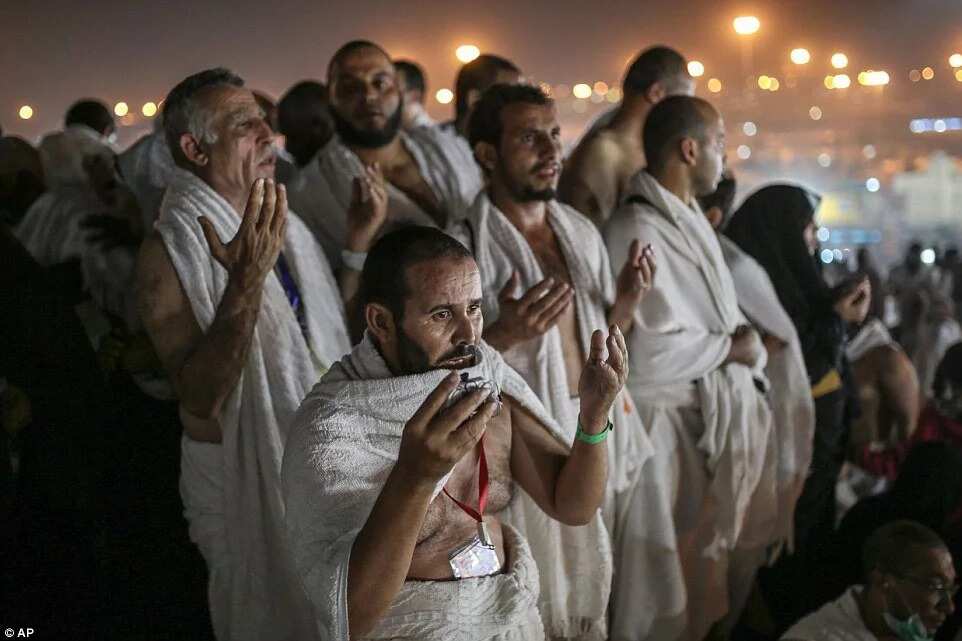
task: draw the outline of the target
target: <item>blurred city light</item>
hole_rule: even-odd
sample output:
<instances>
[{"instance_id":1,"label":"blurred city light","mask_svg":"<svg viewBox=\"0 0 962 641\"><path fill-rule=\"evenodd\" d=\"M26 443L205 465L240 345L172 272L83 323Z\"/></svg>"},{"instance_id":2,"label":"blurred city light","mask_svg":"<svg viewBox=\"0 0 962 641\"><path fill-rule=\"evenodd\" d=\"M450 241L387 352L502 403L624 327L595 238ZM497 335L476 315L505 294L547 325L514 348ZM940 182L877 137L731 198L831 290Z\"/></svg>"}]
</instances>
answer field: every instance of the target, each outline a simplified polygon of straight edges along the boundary
<instances>
[{"instance_id":1,"label":"blurred city light","mask_svg":"<svg viewBox=\"0 0 962 641\"><path fill-rule=\"evenodd\" d=\"M925 248L920 254L920 259L923 263L927 265L931 265L935 263L936 259L936 253L934 249L930 248Z\"/></svg>"},{"instance_id":2,"label":"blurred city light","mask_svg":"<svg viewBox=\"0 0 962 641\"><path fill-rule=\"evenodd\" d=\"M921 72L917 69L912 69L909 73L909 78L911 82L919 82L921 79Z\"/></svg>"},{"instance_id":3,"label":"blurred city light","mask_svg":"<svg viewBox=\"0 0 962 641\"><path fill-rule=\"evenodd\" d=\"M34 111L32 107L28 105L24 105L20 107L18 113L19 117L23 120L29 120L34 115Z\"/></svg>"},{"instance_id":4,"label":"blurred city light","mask_svg":"<svg viewBox=\"0 0 962 641\"><path fill-rule=\"evenodd\" d=\"M818 155L817 160L818 163L821 167L826 168L830 167L832 163L832 158L830 154L823 152Z\"/></svg>"},{"instance_id":5,"label":"blurred city light","mask_svg":"<svg viewBox=\"0 0 962 641\"><path fill-rule=\"evenodd\" d=\"M851 78L846 74L838 74L833 77L833 88L838 89L845 89L851 86Z\"/></svg>"},{"instance_id":6,"label":"blurred city light","mask_svg":"<svg viewBox=\"0 0 962 641\"><path fill-rule=\"evenodd\" d=\"M928 119L913 119L909 125L910 131L917 134L930 132L941 133L948 131L958 131L962 130L962 118L956 117L948 117L950 118Z\"/></svg>"},{"instance_id":7,"label":"blurred city light","mask_svg":"<svg viewBox=\"0 0 962 641\"><path fill-rule=\"evenodd\" d=\"M772 78L766 75L760 75L757 80L757 84L759 88L765 90L769 90L771 86L772 82Z\"/></svg>"},{"instance_id":8,"label":"blurred city light","mask_svg":"<svg viewBox=\"0 0 962 641\"><path fill-rule=\"evenodd\" d=\"M695 60L691 60L693 61L688 62L687 68L689 73L692 77L701 77L705 72L705 68L702 62Z\"/></svg>"},{"instance_id":9,"label":"blurred city light","mask_svg":"<svg viewBox=\"0 0 962 641\"><path fill-rule=\"evenodd\" d=\"M867 179L865 184L867 191L874 193L880 190L880 182L876 177L871 177Z\"/></svg>"},{"instance_id":10,"label":"blurred city light","mask_svg":"<svg viewBox=\"0 0 962 641\"><path fill-rule=\"evenodd\" d=\"M457 47L455 55L460 62L465 63L471 62L480 56L480 49L476 46L472 44L465 44Z\"/></svg>"},{"instance_id":11,"label":"blurred city light","mask_svg":"<svg viewBox=\"0 0 962 641\"><path fill-rule=\"evenodd\" d=\"M436 92L435 97L438 103L443 104L447 104L451 103L454 97L453 92L449 89L445 88L441 88Z\"/></svg>"},{"instance_id":12,"label":"blurred city light","mask_svg":"<svg viewBox=\"0 0 962 641\"><path fill-rule=\"evenodd\" d=\"M824 243L829 241L830 237L830 232L829 228L823 226L818 228L816 235L818 241Z\"/></svg>"},{"instance_id":13,"label":"blurred city light","mask_svg":"<svg viewBox=\"0 0 962 641\"><path fill-rule=\"evenodd\" d=\"M870 144L866 144L863 148L862 152L865 158L870 159L870 160L875 158L877 154L877 151L874 145Z\"/></svg>"},{"instance_id":14,"label":"blurred city light","mask_svg":"<svg viewBox=\"0 0 962 641\"><path fill-rule=\"evenodd\" d=\"M598 81L594 83L593 88L594 93L600 96L604 96L609 90L609 86L603 81Z\"/></svg>"},{"instance_id":15,"label":"blurred city light","mask_svg":"<svg viewBox=\"0 0 962 641\"><path fill-rule=\"evenodd\" d=\"M741 16L735 18L733 21L733 27L736 33L740 35L750 35L759 31L760 27L760 22L758 18L754 16Z\"/></svg>"},{"instance_id":16,"label":"blurred city light","mask_svg":"<svg viewBox=\"0 0 962 641\"><path fill-rule=\"evenodd\" d=\"M836 69L845 69L848 65L848 60L847 56L843 53L836 53L831 56L830 62L832 66Z\"/></svg>"},{"instance_id":17,"label":"blurred city light","mask_svg":"<svg viewBox=\"0 0 962 641\"><path fill-rule=\"evenodd\" d=\"M572 90L573 95L577 98L586 99L590 97L592 93L592 88L587 84L583 83L579 83L574 86Z\"/></svg>"},{"instance_id":18,"label":"blurred city light","mask_svg":"<svg viewBox=\"0 0 962 641\"><path fill-rule=\"evenodd\" d=\"M958 53L953 53L949 58L949 63L951 67L956 68L962 67L962 54Z\"/></svg>"},{"instance_id":19,"label":"blurred city light","mask_svg":"<svg viewBox=\"0 0 962 641\"><path fill-rule=\"evenodd\" d=\"M742 145L737 146L736 153L739 159L746 160L750 158L751 154L751 148L747 145Z\"/></svg>"},{"instance_id":20,"label":"blurred city light","mask_svg":"<svg viewBox=\"0 0 962 641\"><path fill-rule=\"evenodd\" d=\"M859 73L857 77L860 85L867 86L883 86L888 84L890 80L888 72L883 71L879 71L868 70Z\"/></svg>"},{"instance_id":21,"label":"blurred city light","mask_svg":"<svg viewBox=\"0 0 962 641\"><path fill-rule=\"evenodd\" d=\"M797 65L803 65L808 63L811 58L809 51L804 48L795 48L790 53L790 58L793 63Z\"/></svg>"},{"instance_id":22,"label":"blurred city light","mask_svg":"<svg viewBox=\"0 0 962 641\"><path fill-rule=\"evenodd\" d=\"M722 84L720 80L716 78L712 78L708 80L707 85L708 90L713 93L719 93L722 89Z\"/></svg>"},{"instance_id":23,"label":"blurred city light","mask_svg":"<svg viewBox=\"0 0 962 641\"><path fill-rule=\"evenodd\" d=\"M743 124L743 130L744 134L750 137L757 135L757 127L755 123L750 121L748 121Z\"/></svg>"},{"instance_id":24,"label":"blurred city light","mask_svg":"<svg viewBox=\"0 0 962 641\"><path fill-rule=\"evenodd\" d=\"M921 71L922 78L926 80L930 80L934 78L934 70L930 67L926 67Z\"/></svg>"},{"instance_id":25,"label":"blurred city light","mask_svg":"<svg viewBox=\"0 0 962 641\"><path fill-rule=\"evenodd\" d=\"M114 112L116 116L121 117L128 115L129 109L128 104L122 101L115 104L114 108Z\"/></svg>"},{"instance_id":26,"label":"blurred city light","mask_svg":"<svg viewBox=\"0 0 962 641\"><path fill-rule=\"evenodd\" d=\"M820 258L823 263L828 264L832 263L834 259L834 254L832 250L828 249L823 249L820 253Z\"/></svg>"},{"instance_id":27,"label":"blurred city light","mask_svg":"<svg viewBox=\"0 0 962 641\"><path fill-rule=\"evenodd\" d=\"M151 117L155 116L158 110L157 105L153 102L146 102L142 107L142 114L146 117Z\"/></svg>"},{"instance_id":28,"label":"blurred city light","mask_svg":"<svg viewBox=\"0 0 962 641\"><path fill-rule=\"evenodd\" d=\"M821 119L823 115L821 108L817 106L812 106L809 111L809 115L812 120L817 121Z\"/></svg>"}]
</instances>

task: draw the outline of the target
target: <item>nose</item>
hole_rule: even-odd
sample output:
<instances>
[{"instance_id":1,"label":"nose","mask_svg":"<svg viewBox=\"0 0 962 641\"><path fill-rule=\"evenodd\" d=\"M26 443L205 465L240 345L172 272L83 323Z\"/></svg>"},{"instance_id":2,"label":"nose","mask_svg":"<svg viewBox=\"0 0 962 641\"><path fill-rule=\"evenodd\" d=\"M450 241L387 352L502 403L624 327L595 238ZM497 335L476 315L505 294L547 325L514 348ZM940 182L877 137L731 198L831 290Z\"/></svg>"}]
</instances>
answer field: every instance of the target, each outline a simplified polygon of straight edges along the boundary
<instances>
[{"instance_id":1,"label":"nose","mask_svg":"<svg viewBox=\"0 0 962 641\"><path fill-rule=\"evenodd\" d=\"M276 135L268 123L266 119L262 118L258 120L258 128L257 132L259 140L272 143Z\"/></svg>"},{"instance_id":2,"label":"nose","mask_svg":"<svg viewBox=\"0 0 962 641\"><path fill-rule=\"evenodd\" d=\"M466 344L475 345L477 342L477 329L472 318L466 314L463 313L459 315L457 325L451 339L453 344L458 345Z\"/></svg>"}]
</instances>

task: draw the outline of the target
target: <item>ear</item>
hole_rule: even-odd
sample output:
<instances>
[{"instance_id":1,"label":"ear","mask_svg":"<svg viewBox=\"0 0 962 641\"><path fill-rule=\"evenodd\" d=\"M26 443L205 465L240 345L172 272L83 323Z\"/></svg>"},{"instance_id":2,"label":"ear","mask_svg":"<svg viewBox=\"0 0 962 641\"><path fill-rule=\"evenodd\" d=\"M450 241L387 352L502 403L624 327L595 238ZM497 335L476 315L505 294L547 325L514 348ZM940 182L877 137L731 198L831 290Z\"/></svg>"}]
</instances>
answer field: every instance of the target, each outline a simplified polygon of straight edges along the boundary
<instances>
[{"instance_id":1,"label":"ear","mask_svg":"<svg viewBox=\"0 0 962 641\"><path fill-rule=\"evenodd\" d=\"M180 138L180 148L185 157L194 165L205 166L209 161L208 155L204 152L200 143L191 133L183 133Z\"/></svg>"},{"instance_id":2,"label":"ear","mask_svg":"<svg viewBox=\"0 0 962 641\"><path fill-rule=\"evenodd\" d=\"M657 81L650 85L645 94L646 100L653 105L658 103L666 97L666 91L661 82Z\"/></svg>"},{"instance_id":3,"label":"ear","mask_svg":"<svg viewBox=\"0 0 962 641\"><path fill-rule=\"evenodd\" d=\"M704 212L704 213L713 229L718 230L723 220L723 214L721 209L717 206L713 206Z\"/></svg>"},{"instance_id":4,"label":"ear","mask_svg":"<svg viewBox=\"0 0 962 641\"><path fill-rule=\"evenodd\" d=\"M392 344L396 339L398 331L393 313L384 305L377 303L370 303L365 306L364 313L365 324L367 329L374 337L379 345L386 347Z\"/></svg>"},{"instance_id":5,"label":"ear","mask_svg":"<svg viewBox=\"0 0 962 641\"><path fill-rule=\"evenodd\" d=\"M690 166L695 166L700 152L698 143L694 138L686 137L679 141L679 150L680 150L683 163Z\"/></svg>"},{"instance_id":6,"label":"ear","mask_svg":"<svg viewBox=\"0 0 962 641\"><path fill-rule=\"evenodd\" d=\"M469 89L466 98L466 104L469 110L477 103L481 96L481 92L476 89Z\"/></svg>"},{"instance_id":7,"label":"ear","mask_svg":"<svg viewBox=\"0 0 962 641\"><path fill-rule=\"evenodd\" d=\"M476 144L474 150L474 154L477 161L487 172L492 173L498 161L498 152L495 146L489 143L481 141Z\"/></svg>"}]
</instances>

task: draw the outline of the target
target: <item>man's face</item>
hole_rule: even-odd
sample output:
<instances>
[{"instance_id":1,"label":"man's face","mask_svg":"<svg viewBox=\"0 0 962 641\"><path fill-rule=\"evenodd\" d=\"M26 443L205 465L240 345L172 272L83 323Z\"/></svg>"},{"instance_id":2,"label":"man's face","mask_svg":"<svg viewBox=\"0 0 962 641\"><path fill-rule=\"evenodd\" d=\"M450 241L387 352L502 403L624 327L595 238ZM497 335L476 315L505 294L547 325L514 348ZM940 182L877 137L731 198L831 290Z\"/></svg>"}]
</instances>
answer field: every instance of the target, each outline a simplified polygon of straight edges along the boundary
<instances>
[{"instance_id":1,"label":"man's face","mask_svg":"<svg viewBox=\"0 0 962 641\"><path fill-rule=\"evenodd\" d=\"M403 374L419 373L434 369L461 369L475 364L475 350L480 341L483 327L481 308L481 279L475 260L468 258L446 258L441 260L425 261L409 267L406 274L408 295L405 301L404 314L396 337L398 360Z\"/></svg>"},{"instance_id":2,"label":"man's face","mask_svg":"<svg viewBox=\"0 0 962 641\"><path fill-rule=\"evenodd\" d=\"M491 169L491 182L501 183L518 202L551 200L555 197L561 168L562 149L561 138L556 109L553 104L540 105L527 103L514 103L501 110L502 133L497 152L496 164Z\"/></svg>"},{"instance_id":3,"label":"man's face","mask_svg":"<svg viewBox=\"0 0 962 641\"><path fill-rule=\"evenodd\" d=\"M803 238L810 254L814 254L818 247L817 230L817 226L814 220L808 223L803 230Z\"/></svg>"},{"instance_id":4,"label":"man's face","mask_svg":"<svg viewBox=\"0 0 962 641\"><path fill-rule=\"evenodd\" d=\"M693 188L697 197L706 196L714 192L721 179L724 168L725 154L725 136L723 119L716 117L710 121L705 130L705 134L702 140L697 141L698 153L692 175Z\"/></svg>"},{"instance_id":5,"label":"man's face","mask_svg":"<svg viewBox=\"0 0 962 641\"><path fill-rule=\"evenodd\" d=\"M346 55L332 68L330 82L332 115L338 133L347 144L370 148L381 148L395 139L400 126L402 101L393 64L381 51L372 47L364 47Z\"/></svg>"},{"instance_id":6,"label":"man's face","mask_svg":"<svg viewBox=\"0 0 962 641\"><path fill-rule=\"evenodd\" d=\"M248 193L257 178L274 178L276 155L272 147L274 135L264 118L264 113L249 90L242 87L220 86L206 91L201 99L211 115L208 126L216 136L216 141L209 145L202 143L203 151L208 155L209 163L206 169L216 180L218 184L238 193Z\"/></svg>"},{"instance_id":7,"label":"man's face","mask_svg":"<svg viewBox=\"0 0 962 641\"><path fill-rule=\"evenodd\" d=\"M903 577L893 576L894 582L891 588L894 593L887 596L889 609L896 618L905 619L917 613L928 630L932 635L954 611L953 599L946 594L946 590L952 589L955 584L956 577L951 555L946 548L921 548L913 546L905 552L914 557L910 568Z\"/></svg>"}]
</instances>

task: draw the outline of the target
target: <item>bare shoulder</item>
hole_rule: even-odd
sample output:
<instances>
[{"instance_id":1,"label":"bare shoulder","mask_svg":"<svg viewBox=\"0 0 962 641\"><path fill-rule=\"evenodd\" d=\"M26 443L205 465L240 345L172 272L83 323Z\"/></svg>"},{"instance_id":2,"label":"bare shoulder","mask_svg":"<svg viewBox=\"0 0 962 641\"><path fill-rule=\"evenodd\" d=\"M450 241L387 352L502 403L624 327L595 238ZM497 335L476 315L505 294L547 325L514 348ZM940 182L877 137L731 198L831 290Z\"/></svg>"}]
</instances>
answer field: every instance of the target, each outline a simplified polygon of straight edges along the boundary
<instances>
[{"instance_id":1,"label":"bare shoulder","mask_svg":"<svg viewBox=\"0 0 962 641\"><path fill-rule=\"evenodd\" d=\"M529 450L533 449L542 452L555 455L564 455L568 453L567 448L559 442L542 422L521 403L506 395L502 398L504 405L502 412L510 417L510 427L512 438L512 448L520 445Z\"/></svg>"},{"instance_id":2,"label":"bare shoulder","mask_svg":"<svg viewBox=\"0 0 962 641\"><path fill-rule=\"evenodd\" d=\"M169 373L173 375L179 368L183 356L202 333L193 314L189 301L161 237L155 232L146 238L140 249L137 266L137 300L141 318L158 354Z\"/></svg>"}]
</instances>

